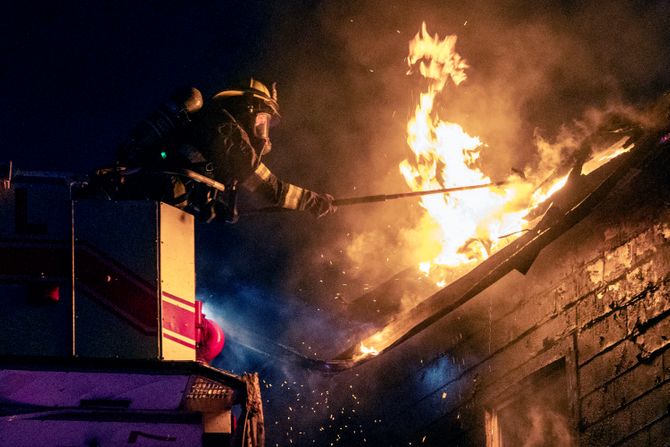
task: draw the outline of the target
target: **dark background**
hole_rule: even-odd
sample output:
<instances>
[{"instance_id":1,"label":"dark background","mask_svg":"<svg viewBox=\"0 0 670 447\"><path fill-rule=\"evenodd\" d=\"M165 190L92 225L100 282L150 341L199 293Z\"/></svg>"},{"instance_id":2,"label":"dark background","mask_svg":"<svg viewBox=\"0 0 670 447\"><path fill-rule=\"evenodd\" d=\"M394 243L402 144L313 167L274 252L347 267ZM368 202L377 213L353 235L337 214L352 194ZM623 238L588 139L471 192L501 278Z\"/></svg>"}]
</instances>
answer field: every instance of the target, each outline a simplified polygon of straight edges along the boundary
<instances>
[{"instance_id":1,"label":"dark background","mask_svg":"<svg viewBox=\"0 0 670 447\"><path fill-rule=\"evenodd\" d=\"M16 169L65 171L83 174L114 160L116 146L136 123L165 101L174 88L188 84L199 88L207 98L239 78L253 76L268 83L277 82L283 121L273 132L273 151L265 162L282 179L339 197L407 191L396 166L410 154L405 142L405 127L423 85L416 76L406 74L408 43L426 20L430 33L458 35L457 49L470 65L467 81L441 98L440 116L457 122L485 142L481 168L494 179L506 176L512 168L527 169L538 162L535 135L557 142L571 128L607 109L643 110L670 89L670 1L477 1L249 1L215 1L15 2L0 13L0 76L3 91L0 103L0 160L13 160ZM336 353L347 346L335 344L337 330L350 324L339 317L350 301L416 261L411 228L419 213L414 200L339 209L337 214L318 220L301 213L245 216L234 226L218 223L197 226L198 295L224 327L238 327L320 356ZM249 352L232 342L215 364L234 371L259 370L269 381L303 373ZM282 443L284 426L269 431L270 440ZM267 409L275 417L286 409L273 401ZM285 396L275 391L268 393L279 403Z\"/></svg>"}]
</instances>

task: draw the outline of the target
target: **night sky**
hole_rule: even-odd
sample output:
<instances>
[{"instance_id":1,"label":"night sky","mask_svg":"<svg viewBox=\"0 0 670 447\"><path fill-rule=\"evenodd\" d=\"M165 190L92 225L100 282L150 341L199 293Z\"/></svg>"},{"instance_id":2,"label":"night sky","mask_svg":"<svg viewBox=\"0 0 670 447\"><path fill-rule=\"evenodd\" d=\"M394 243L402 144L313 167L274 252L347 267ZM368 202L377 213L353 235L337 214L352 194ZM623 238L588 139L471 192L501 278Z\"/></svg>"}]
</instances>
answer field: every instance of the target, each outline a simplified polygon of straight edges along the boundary
<instances>
[{"instance_id":1,"label":"night sky","mask_svg":"<svg viewBox=\"0 0 670 447\"><path fill-rule=\"evenodd\" d=\"M537 161L533 139L537 132L550 139L594 109L629 107L642 109L670 90L670 1L581 2L577 1L365 1L361 2L257 1L217 1L197 2L152 0L101 2L15 2L0 14L2 100L0 104L1 160L13 160L16 169L66 171L81 174L113 162L117 145L135 124L168 98L175 87L197 86L207 98L237 79L252 76L269 83L277 81L283 121L273 132L273 151L265 162L282 179L339 197L407 191L396 166L409 155L404 129L423 84L414 76L407 76L407 44L426 20L430 33L459 35L457 49L469 63L468 80L445 100L443 116L458 122L488 144L483 155L483 170L495 179ZM328 345L314 328L348 326L337 318L350 300L414 263L411 241L402 235L419 213L415 201L405 201L342 209L334 216L318 220L301 213L245 216L233 226L221 223L197 226L198 295L215 315L247 330L301 348L301 343ZM232 349L219 358L217 366L239 372L252 367L275 379L287 370L273 371L272 362ZM270 441L281 439L279 432L270 432Z\"/></svg>"}]
</instances>

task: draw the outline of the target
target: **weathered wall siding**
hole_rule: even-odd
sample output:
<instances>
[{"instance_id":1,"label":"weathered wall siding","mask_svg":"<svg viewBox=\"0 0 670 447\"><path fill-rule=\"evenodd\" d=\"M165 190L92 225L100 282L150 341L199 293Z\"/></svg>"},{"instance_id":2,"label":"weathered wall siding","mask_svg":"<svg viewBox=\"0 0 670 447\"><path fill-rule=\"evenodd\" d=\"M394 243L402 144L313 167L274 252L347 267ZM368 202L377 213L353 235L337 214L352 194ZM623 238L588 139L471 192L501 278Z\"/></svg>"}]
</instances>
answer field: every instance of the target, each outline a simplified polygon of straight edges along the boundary
<instances>
[{"instance_id":1,"label":"weathered wall siding","mask_svg":"<svg viewBox=\"0 0 670 447\"><path fill-rule=\"evenodd\" d=\"M666 447L670 446L670 416L667 416L625 438L615 444L618 447Z\"/></svg>"},{"instance_id":2,"label":"weathered wall siding","mask_svg":"<svg viewBox=\"0 0 670 447\"><path fill-rule=\"evenodd\" d=\"M566 323L566 319L573 318L568 313L548 322L525 335L510 346L506 355L494 355L464 373L456 380L447 383L419 399L395 406L396 417L409 427L417 427L421 435L432 434L426 439L435 439L435 430L441 429L446 422L456 418L459 430L470 431L483 430L483 422L474 425L472 411L477 415L477 422L483 419L483 404L487 399L487 395L491 395L516 383L538 369L568 354L572 341L570 337L561 337L561 344L555 341L554 336L575 327ZM482 445L474 441L472 445ZM468 409L468 416L463 416ZM421 437L414 437L415 441Z\"/></svg>"},{"instance_id":3,"label":"weathered wall siding","mask_svg":"<svg viewBox=\"0 0 670 447\"><path fill-rule=\"evenodd\" d=\"M665 382L664 384L628 404L625 404L616 412L597 423L585 429L581 440L581 444L589 447L610 446L622 441L640 431L647 429L652 425L666 417L668 413L668 401L670 394L670 382Z\"/></svg>"},{"instance_id":4,"label":"weathered wall siding","mask_svg":"<svg viewBox=\"0 0 670 447\"><path fill-rule=\"evenodd\" d=\"M434 393L441 394L441 387L458 379L463 374L483 361L488 355L491 342L498 342L492 328L491 318L495 315L502 320L504 315L498 315L498 307L493 295L482 294L477 300L473 300L446 316L429 331L419 334L409 342L394 349L392 356L386 356L374 359L359 370L352 372L370 378L377 388L387 390L400 404L410 407L412 402ZM511 286L524 277L515 271L500 281ZM511 296L506 301L506 308L510 310L518 307L519 296ZM384 412L393 411L384 408Z\"/></svg>"},{"instance_id":5,"label":"weathered wall siding","mask_svg":"<svg viewBox=\"0 0 670 447\"><path fill-rule=\"evenodd\" d=\"M484 414L480 410L479 406L475 401L470 401L458 409L447 414L441 418L432 422L428 428L434 430L423 432L418 432L414 439L418 441L423 441L423 444L448 446L485 445L486 441L485 434L481 428L485 425Z\"/></svg>"},{"instance_id":6,"label":"weathered wall siding","mask_svg":"<svg viewBox=\"0 0 670 447\"><path fill-rule=\"evenodd\" d=\"M492 347L491 352L497 351L538 325L542 321L549 319L549 317L555 314L555 302L552 295L552 291L545 289L523 298L514 311L493 323L492 330L493 334L492 339ZM525 284L527 280L519 282L519 284Z\"/></svg>"},{"instance_id":7,"label":"weathered wall siding","mask_svg":"<svg viewBox=\"0 0 670 447\"><path fill-rule=\"evenodd\" d=\"M617 297L616 293L606 293L602 290L589 294L579 301L577 303L577 327L581 329L587 328L594 321L601 318L614 311L618 308Z\"/></svg>"},{"instance_id":8,"label":"weathered wall siding","mask_svg":"<svg viewBox=\"0 0 670 447\"><path fill-rule=\"evenodd\" d=\"M627 335L626 313L626 309L622 309L608 314L579 331L578 336L578 342L579 364L581 365L590 360L605 349L617 343Z\"/></svg>"},{"instance_id":9,"label":"weathered wall siding","mask_svg":"<svg viewBox=\"0 0 670 447\"><path fill-rule=\"evenodd\" d=\"M613 250L607 252L605 256L604 271L604 279L606 282L610 282L616 278L625 274L631 269L633 260L633 254L631 244L632 246L633 241L629 241L629 242L616 248Z\"/></svg>"},{"instance_id":10,"label":"weathered wall siding","mask_svg":"<svg viewBox=\"0 0 670 447\"><path fill-rule=\"evenodd\" d=\"M501 362L493 358L486 362L496 351L510 348L516 353L512 356L520 362L528 361L527 356L537 353L556 341L556 327L563 333L574 328L575 311L569 310L561 315L558 320L543 328L543 323L556 318L555 303L549 284L535 289L531 298L519 284L533 284L517 272L512 272L497 284L507 291L512 291L501 300L495 296L497 289L490 289L447 316L430 331L419 335L408 346L397 348L392 359L393 365L374 361L369 364L379 371L400 364L404 366L395 374L385 374L378 378L378 385L390 390L402 402L409 402L432 394L442 396L442 388L470 371L483 377L498 378L519 365L504 358ZM501 309L507 309L508 313L500 313ZM493 359L501 365L492 364Z\"/></svg>"},{"instance_id":11,"label":"weathered wall siding","mask_svg":"<svg viewBox=\"0 0 670 447\"><path fill-rule=\"evenodd\" d=\"M662 357L658 356L650 364L638 364L616 378L584 396L581 401L581 418L580 425L584 427L592 425L612 413L616 412L619 407L628 403L641 396L663 381L663 374Z\"/></svg>"},{"instance_id":12,"label":"weathered wall siding","mask_svg":"<svg viewBox=\"0 0 670 447\"><path fill-rule=\"evenodd\" d=\"M471 394L471 387L469 382L473 379L466 376L445 384L433 392L423 396L418 400L402 402L395 410L400 417L403 423L407 423L407 427L417 427L418 430L422 430L436 420L440 419L466 405Z\"/></svg>"},{"instance_id":13,"label":"weathered wall siding","mask_svg":"<svg viewBox=\"0 0 670 447\"><path fill-rule=\"evenodd\" d=\"M565 348L549 358L533 364L533 360L572 333L576 334L580 363L586 365L579 370L582 377L580 395L586 395L586 400L581 407L585 413L584 424L591 424L622 404L622 399L631 400L647 391L646 385L652 386L663 373L661 362L655 363L658 371L651 371L649 365L640 365L638 358L643 353L638 345L628 340L621 341L627 336L626 309L611 310L604 316L597 309L583 332L576 331L577 307L573 306L546 320L523 332L519 338L507 343L501 351L468 368L464 360L460 366L454 365L444 353L441 364L436 361L426 366L415 378L424 385L414 389L426 392L442 381L442 385L427 394L415 395L413 402L408 392L396 407L403 407L401 419L411 427L420 427L428 422L432 425L439 425L441 420L448 420L450 415L488 388L505 388L543 366L565 354ZM471 343L477 339L486 344L486 337L474 337L456 344L452 353L455 359L469 351L488 351L483 344ZM626 378L611 385L612 381L622 374ZM632 380L635 385L627 389L628 380ZM514 369L524 370L514 375ZM615 391L609 397L608 388ZM601 412L594 415L590 410ZM493 341L497 339L494 329Z\"/></svg>"},{"instance_id":14,"label":"weathered wall siding","mask_svg":"<svg viewBox=\"0 0 670 447\"><path fill-rule=\"evenodd\" d=\"M637 301L631 302L627 309L628 315L627 319L628 325L628 332L632 334L642 331L648 326L651 321L660 318L670 310L670 280L666 279L650 286L643 295L639 296Z\"/></svg>"},{"instance_id":15,"label":"weathered wall siding","mask_svg":"<svg viewBox=\"0 0 670 447\"><path fill-rule=\"evenodd\" d=\"M579 369L580 383L580 395L584 396L614 378L630 369L639 362L638 357L641 352L640 348L635 344L628 340L624 340L616 345L611 349L604 352Z\"/></svg>"},{"instance_id":16,"label":"weathered wall siding","mask_svg":"<svg viewBox=\"0 0 670 447\"><path fill-rule=\"evenodd\" d=\"M670 319L666 313L663 320L653 325L646 328L638 335L634 333L633 338L634 342L642 349L640 361L645 361L655 355L660 351L667 348L670 343Z\"/></svg>"},{"instance_id":17,"label":"weathered wall siding","mask_svg":"<svg viewBox=\"0 0 670 447\"><path fill-rule=\"evenodd\" d=\"M575 313L573 308L526 332L512 343L508 343L505 349L506 355L476 356L472 354L481 351L488 353L486 346L486 336L470 338L454 345L449 355L455 357L444 357L441 363L434 362L427 366L416 377L403 387L398 387L391 393L398 403L386 411L403 415L399 419L406 422L408 426L421 426L429 422L445 417L454 411L458 412L464 401L472 399L487 387L499 387L503 382L508 386L548 363L565 355L566 347L550 352L557 342L574 329ZM547 359L534 363L533 359L543 352L547 353ZM462 364L458 366L451 363L451 359L462 359ZM512 371L522 369L514 375ZM524 364L531 367L523 369ZM508 379L504 376L513 375ZM466 360L465 355L471 356Z\"/></svg>"},{"instance_id":18,"label":"weathered wall siding","mask_svg":"<svg viewBox=\"0 0 670 447\"><path fill-rule=\"evenodd\" d=\"M356 373L393 398L380 400L377 410L389 422L376 437L388 445L484 445L484 409L495 405L499 396L529 375L556 360L565 357L571 421L580 445L670 445L670 415L670 210L662 197L650 195L652 203L640 208L629 207L641 193L620 192L619 196L603 204L592 214L543 250L526 275L512 272L430 328L386 355L368 363Z\"/></svg>"},{"instance_id":19,"label":"weathered wall siding","mask_svg":"<svg viewBox=\"0 0 670 447\"><path fill-rule=\"evenodd\" d=\"M648 434L648 442L644 446L659 446L668 447L670 444L670 415L666 415L666 416L652 424L651 426L641 432Z\"/></svg>"},{"instance_id":20,"label":"weathered wall siding","mask_svg":"<svg viewBox=\"0 0 670 447\"><path fill-rule=\"evenodd\" d=\"M650 441L649 430L645 429L637 432L633 435L621 441L616 445L619 447L640 447L659 446L663 446L662 442L653 444Z\"/></svg>"},{"instance_id":21,"label":"weathered wall siding","mask_svg":"<svg viewBox=\"0 0 670 447\"><path fill-rule=\"evenodd\" d=\"M433 411L433 425L446 424L450 415L459 410L466 400L471 403L486 389L509 386L503 377L555 344L575 334L578 364L579 386L571 399L578 400L580 417L580 445L668 445L667 428L670 397L670 351L668 347L670 340L670 226L667 212L656 216L661 222L628 221L622 228L627 238L609 231L590 252L581 251L582 259L562 260L558 273L560 281L547 280L541 285L535 284L548 278L556 278L546 265L514 284L521 298L505 317L491 322L489 340L480 333L472 334L471 339L456 346L454 350L473 349L479 343L480 361L469 370L465 368L460 379L437 390L431 395L422 399L417 423ZM510 292L496 284L489 288L504 297ZM459 394L448 392L458 383ZM439 402L444 391L449 402ZM476 428L467 428L473 437L477 432ZM572 264L571 270L564 266L565 262Z\"/></svg>"},{"instance_id":22,"label":"weathered wall siding","mask_svg":"<svg viewBox=\"0 0 670 447\"><path fill-rule=\"evenodd\" d=\"M658 432L669 411L670 393L666 361L670 330L670 269L668 265L670 254L667 223L663 222L652 226L619 246L604 254L605 275L603 288L578 303L578 346L579 362L581 413L580 427L584 432L581 445L668 445L668 439L659 444Z\"/></svg>"}]
</instances>

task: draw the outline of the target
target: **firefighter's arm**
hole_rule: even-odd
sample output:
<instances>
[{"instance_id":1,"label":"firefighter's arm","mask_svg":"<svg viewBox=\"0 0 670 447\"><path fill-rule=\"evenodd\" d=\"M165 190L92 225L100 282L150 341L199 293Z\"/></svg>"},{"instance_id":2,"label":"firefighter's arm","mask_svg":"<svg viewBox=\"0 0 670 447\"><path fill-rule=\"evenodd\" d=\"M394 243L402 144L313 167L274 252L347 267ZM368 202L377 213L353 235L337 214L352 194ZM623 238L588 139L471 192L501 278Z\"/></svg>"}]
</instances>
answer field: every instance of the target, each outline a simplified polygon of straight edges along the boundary
<instances>
[{"instance_id":1,"label":"firefighter's arm","mask_svg":"<svg viewBox=\"0 0 670 447\"><path fill-rule=\"evenodd\" d=\"M222 169L220 174L215 171L216 177L221 178L231 176L239 179L239 186L251 192L267 206L309 211L318 218L335 211L332 195L320 194L283 181L278 178L261 162L249 140L248 135L230 115L229 122L218 127L217 145L219 149L216 153L221 159L216 160L217 170ZM224 169L229 169L232 174L225 174Z\"/></svg>"},{"instance_id":2,"label":"firefighter's arm","mask_svg":"<svg viewBox=\"0 0 670 447\"><path fill-rule=\"evenodd\" d=\"M321 194L283 181L277 178L263 163L259 163L253 173L242 182L241 186L250 191L267 202L269 206L274 206L289 209L309 211L318 218L334 212L336 208L333 204L333 197L327 194Z\"/></svg>"}]
</instances>

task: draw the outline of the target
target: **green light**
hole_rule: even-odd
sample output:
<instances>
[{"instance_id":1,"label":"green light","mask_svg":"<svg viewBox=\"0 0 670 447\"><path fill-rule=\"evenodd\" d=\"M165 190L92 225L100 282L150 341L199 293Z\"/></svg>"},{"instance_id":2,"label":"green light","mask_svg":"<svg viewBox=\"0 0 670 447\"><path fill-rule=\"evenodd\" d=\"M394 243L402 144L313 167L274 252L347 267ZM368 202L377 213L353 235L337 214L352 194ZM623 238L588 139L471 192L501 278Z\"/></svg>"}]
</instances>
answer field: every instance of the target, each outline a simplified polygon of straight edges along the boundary
<instances>
[{"instance_id":1,"label":"green light","mask_svg":"<svg viewBox=\"0 0 670 447\"><path fill-rule=\"evenodd\" d=\"M166 159L167 158L167 154L166 151L161 151L160 155L162 159Z\"/></svg>"}]
</instances>

